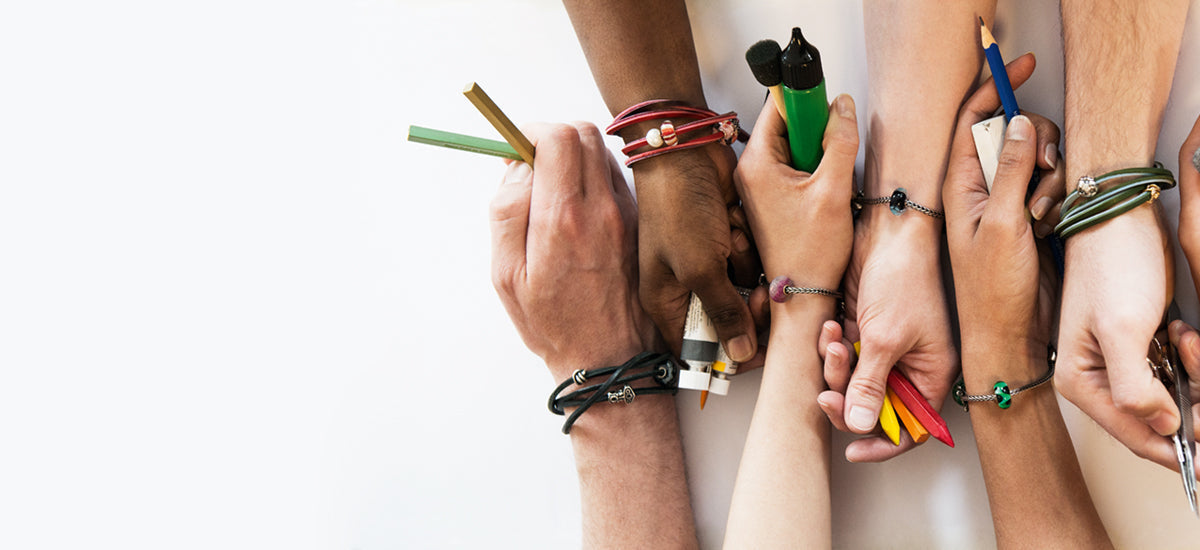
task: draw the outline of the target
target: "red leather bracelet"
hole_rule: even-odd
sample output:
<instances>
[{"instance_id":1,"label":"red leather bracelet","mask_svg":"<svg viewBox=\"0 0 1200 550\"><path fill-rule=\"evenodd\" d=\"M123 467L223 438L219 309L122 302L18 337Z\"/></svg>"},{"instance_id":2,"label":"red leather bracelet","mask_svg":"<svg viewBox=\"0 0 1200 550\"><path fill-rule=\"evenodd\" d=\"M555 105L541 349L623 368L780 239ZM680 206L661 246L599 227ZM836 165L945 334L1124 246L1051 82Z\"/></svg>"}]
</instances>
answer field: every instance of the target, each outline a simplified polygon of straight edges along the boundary
<instances>
[{"instance_id":1,"label":"red leather bracelet","mask_svg":"<svg viewBox=\"0 0 1200 550\"><path fill-rule=\"evenodd\" d=\"M678 101L660 99L641 102L622 111L606 129L607 134L614 135L621 130L640 123L661 120L659 127L651 129L646 136L629 142L621 151L628 156L625 166L631 166L636 162L664 154L698 147L721 141L728 145L739 139L745 140L747 135L739 126L736 112L731 112L720 115L710 110L692 107ZM681 119L690 121L676 127L671 119ZM710 132L683 140L684 134L693 135L706 130ZM651 148L633 155L638 149Z\"/></svg>"}]
</instances>

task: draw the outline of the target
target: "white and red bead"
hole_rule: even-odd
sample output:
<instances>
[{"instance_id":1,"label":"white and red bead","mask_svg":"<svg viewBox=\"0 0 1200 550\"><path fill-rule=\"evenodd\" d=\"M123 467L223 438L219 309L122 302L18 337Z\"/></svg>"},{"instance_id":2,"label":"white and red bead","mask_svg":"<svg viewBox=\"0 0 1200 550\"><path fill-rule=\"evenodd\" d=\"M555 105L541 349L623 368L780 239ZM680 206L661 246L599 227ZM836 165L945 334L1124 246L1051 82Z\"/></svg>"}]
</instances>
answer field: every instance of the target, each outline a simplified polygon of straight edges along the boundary
<instances>
[{"instance_id":1,"label":"white and red bead","mask_svg":"<svg viewBox=\"0 0 1200 550\"><path fill-rule=\"evenodd\" d=\"M668 120L662 123L659 129L662 140L666 146L673 146L677 144L678 140L676 132L672 122Z\"/></svg>"}]
</instances>

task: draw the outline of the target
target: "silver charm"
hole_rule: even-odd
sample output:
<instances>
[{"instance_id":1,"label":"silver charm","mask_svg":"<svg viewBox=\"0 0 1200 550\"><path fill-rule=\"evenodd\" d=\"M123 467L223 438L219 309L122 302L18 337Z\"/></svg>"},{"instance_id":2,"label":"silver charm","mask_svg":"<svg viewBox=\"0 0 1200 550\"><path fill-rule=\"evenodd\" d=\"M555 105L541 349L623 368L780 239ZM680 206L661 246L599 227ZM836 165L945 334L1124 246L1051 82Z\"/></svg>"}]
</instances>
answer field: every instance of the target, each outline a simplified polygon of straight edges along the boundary
<instances>
[{"instance_id":1,"label":"silver charm","mask_svg":"<svg viewBox=\"0 0 1200 550\"><path fill-rule=\"evenodd\" d=\"M1095 196L1099 192L1099 187L1094 178L1090 176L1082 176L1078 181L1077 189L1081 196L1088 198Z\"/></svg>"}]
</instances>

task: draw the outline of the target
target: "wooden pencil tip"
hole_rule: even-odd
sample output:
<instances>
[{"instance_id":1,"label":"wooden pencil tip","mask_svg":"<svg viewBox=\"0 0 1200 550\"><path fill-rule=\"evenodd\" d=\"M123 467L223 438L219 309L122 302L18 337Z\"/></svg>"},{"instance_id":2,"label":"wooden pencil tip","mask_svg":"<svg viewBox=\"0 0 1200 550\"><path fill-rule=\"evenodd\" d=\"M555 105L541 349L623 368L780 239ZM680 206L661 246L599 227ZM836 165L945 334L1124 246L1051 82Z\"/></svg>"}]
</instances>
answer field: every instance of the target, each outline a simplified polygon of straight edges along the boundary
<instances>
[{"instance_id":1,"label":"wooden pencil tip","mask_svg":"<svg viewBox=\"0 0 1200 550\"><path fill-rule=\"evenodd\" d=\"M983 22L982 18L980 16L980 29L981 43L983 48L986 49L995 44L996 44L995 38L987 27Z\"/></svg>"},{"instance_id":2,"label":"wooden pencil tip","mask_svg":"<svg viewBox=\"0 0 1200 550\"><path fill-rule=\"evenodd\" d=\"M703 391L701 392L700 401L700 409L703 410L705 406L708 395L708 391Z\"/></svg>"}]
</instances>

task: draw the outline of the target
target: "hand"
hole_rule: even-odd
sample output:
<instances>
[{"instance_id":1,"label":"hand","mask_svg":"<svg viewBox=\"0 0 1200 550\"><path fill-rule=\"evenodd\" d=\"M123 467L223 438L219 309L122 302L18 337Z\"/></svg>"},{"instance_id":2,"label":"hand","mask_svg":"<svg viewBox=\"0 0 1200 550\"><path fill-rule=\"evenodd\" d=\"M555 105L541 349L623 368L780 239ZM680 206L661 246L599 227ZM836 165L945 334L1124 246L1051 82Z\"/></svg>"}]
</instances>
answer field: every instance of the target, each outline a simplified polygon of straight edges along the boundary
<instances>
[{"instance_id":1,"label":"hand","mask_svg":"<svg viewBox=\"0 0 1200 550\"><path fill-rule=\"evenodd\" d=\"M1026 112L1010 121L992 192L988 192L971 132L972 125L991 117L1001 103L990 79L976 90L961 109L943 191L947 215L947 232L957 300L959 324L964 350L976 343L982 349L1013 350L1022 355L1028 351L1037 365L1044 365L1045 350L1052 336L1058 303L1058 276L1048 253L1040 259L1033 229L1025 216L1024 198L1036 163L1055 170L1042 173L1036 194L1055 204L1065 198L1064 165L1058 158L1043 158L1049 144L1056 152L1061 130L1046 118ZM1018 87L1032 74L1032 57L1022 57L1010 63L1008 71L1013 84ZM1052 214L1041 219L1042 223L1057 224L1058 208L1050 208Z\"/></svg>"},{"instance_id":2,"label":"hand","mask_svg":"<svg viewBox=\"0 0 1200 550\"><path fill-rule=\"evenodd\" d=\"M546 361L557 381L579 368L589 369L620 364L639 352L654 349L656 337L652 324L641 308L636 291L638 282L635 259L636 207L618 167L605 147L599 131L590 124L580 123L573 126L538 124L525 129L537 149L534 171L526 163L512 162L491 207L493 284L527 347Z\"/></svg>"},{"instance_id":3,"label":"hand","mask_svg":"<svg viewBox=\"0 0 1200 550\"><path fill-rule=\"evenodd\" d=\"M790 277L797 286L816 287L836 290L848 262L853 241L853 221L849 207L853 189L854 163L859 144L854 101L849 95L842 95L834 99L823 145L825 152L821 164L813 174L796 171L790 166L786 127L773 103L767 103L760 114L750 141L742 156L735 178L768 279L784 275Z\"/></svg>"},{"instance_id":4,"label":"hand","mask_svg":"<svg viewBox=\"0 0 1200 550\"><path fill-rule=\"evenodd\" d=\"M1200 118L1198 118L1189 135L1181 147L1178 159L1179 173L1178 186L1180 194L1180 208L1178 230L1178 239L1188 264L1194 284L1200 289L1200 175L1193 162L1193 157L1200 144Z\"/></svg>"},{"instance_id":5,"label":"hand","mask_svg":"<svg viewBox=\"0 0 1200 550\"><path fill-rule=\"evenodd\" d=\"M835 427L846 432L877 435L852 442L846 449L846 459L853 462L887 460L916 446L903 430L900 446L893 445L878 429L877 420L885 393L887 372L898 367L935 409L940 409L958 372L958 357L953 344L938 252L940 245L940 221L916 212L908 212L897 218L884 206L865 207L857 223L854 250L846 277L846 329L828 321L823 328L819 347L825 358L825 376L830 389L817 399ZM1033 71L1033 56L1024 56L1010 64L1010 77L1017 86ZM1047 180L1030 199L1044 219L1053 219L1057 214L1043 208ZM1054 169L1056 154L1048 155L1043 147L1036 163L1044 169ZM852 375L855 360L851 342L861 341L862 355Z\"/></svg>"},{"instance_id":6,"label":"hand","mask_svg":"<svg viewBox=\"0 0 1200 550\"><path fill-rule=\"evenodd\" d=\"M753 286L760 271L748 229L744 225L744 217L734 205L736 201L731 175L736 162L731 149L722 145L711 145L673 153L638 163L633 169L639 203L639 262L641 270L640 298L674 353L679 353L690 294L694 291L702 301L730 358L743 363L752 360L758 349L755 325L749 308L734 288L727 271L732 263L735 277L742 286ZM765 294L760 292L755 302L761 313ZM761 355L754 364L761 364Z\"/></svg>"},{"instance_id":7,"label":"hand","mask_svg":"<svg viewBox=\"0 0 1200 550\"><path fill-rule=\"evenodd\" d=\"M1164 437L1179 429L1179 412L1170 394L1147 367L1145 356L1173 293L1173 257L1158 203L1129 212L1070 237L1068 242L1055 385L1061 393L1137 455L1173 469L1178 467L1172 443ZM1180 238L1185 252L1196 248L1191 210L1197 208L1194 199L1197 185L1190 157L1181 153L1180 184L1183 209L1180 216ZM1195 128L1184 147L1190 151L1200 139Z\"/></svg>"}]
</instances>

